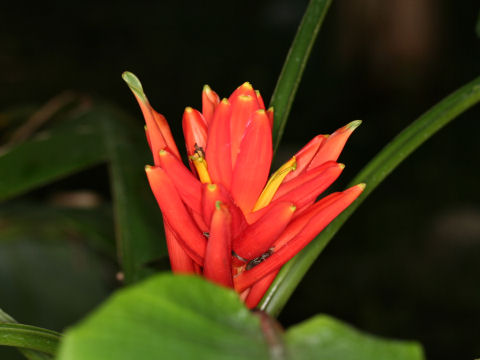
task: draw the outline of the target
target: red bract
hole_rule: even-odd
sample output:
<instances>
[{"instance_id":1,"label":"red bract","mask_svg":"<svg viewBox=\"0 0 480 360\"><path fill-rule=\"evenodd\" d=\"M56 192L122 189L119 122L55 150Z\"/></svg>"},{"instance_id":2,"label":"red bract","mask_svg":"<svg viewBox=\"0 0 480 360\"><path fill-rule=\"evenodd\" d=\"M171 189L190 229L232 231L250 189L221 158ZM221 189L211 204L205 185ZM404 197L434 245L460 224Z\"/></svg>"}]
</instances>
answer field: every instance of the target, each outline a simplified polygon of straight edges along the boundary
<instances>
[{"instance_id":1,"label":"red bract","mask_svg":"<svg viewBox=\"0 0 480 360\"><path fill-rule=\"evenodd\" d=\"M151 107L137 78L132 73L124 73L124 77L139 103L145 118L147 139L153 154L154 166L146 166L146 172L150 185L163 214L166 237L172 270L181 273L196 273L224 286L235 288L250 309L256 306L282 266L302 249L338 215L360 195L366 185L360 184L341 192L332 193L316 202L317 197L333 183L345 166L336 162L348 138L361 121L354 121L330 135L318 135L281 167L271 175L273 109L266 110L260 95L248 82L238 87L228 99L221 100L209 86L204 87L202 97L202 112L186 107L182 121L189 166L183 164L166 120Z\"/></svg>"}]
</instances>

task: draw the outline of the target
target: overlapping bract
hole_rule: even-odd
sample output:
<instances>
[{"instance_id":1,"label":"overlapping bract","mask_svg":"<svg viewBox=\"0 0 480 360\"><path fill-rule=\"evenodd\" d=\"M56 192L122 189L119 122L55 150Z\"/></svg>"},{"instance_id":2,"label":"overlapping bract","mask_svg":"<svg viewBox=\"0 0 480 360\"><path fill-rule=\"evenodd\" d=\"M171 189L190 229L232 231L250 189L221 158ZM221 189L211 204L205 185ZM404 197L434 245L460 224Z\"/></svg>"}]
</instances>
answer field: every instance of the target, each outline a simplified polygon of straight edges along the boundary
<instances>
[{"instance_id":1,"label":"overlapping bract","mask_svg":"<svg viewBox=\"0 0 480 360\"><path fill-rule=\"evenodd\" d=\"M361 121L355 121L339 129L331 135L318 135L281 167L269 177L272 155L273 108L266 110L259 92L246 83L237 88L229 98L222 100L206 85L202 94L202 112L186 107L182 121L189 167L183 164L166 120L151 107L137 78L128 72L123 75L138 101L146 121L146 135L153 154L154 166L147 166L146 171L151 188L162 211L171 266L174 272L199 274L221 285L235 288L250 308L256 306L282 266L306 245L362 192L364 184L354 186L342 192L333 193L316 202L317 197L333 183L345 167L336 161L348 138Z\"/></svg>"}]
</instances>

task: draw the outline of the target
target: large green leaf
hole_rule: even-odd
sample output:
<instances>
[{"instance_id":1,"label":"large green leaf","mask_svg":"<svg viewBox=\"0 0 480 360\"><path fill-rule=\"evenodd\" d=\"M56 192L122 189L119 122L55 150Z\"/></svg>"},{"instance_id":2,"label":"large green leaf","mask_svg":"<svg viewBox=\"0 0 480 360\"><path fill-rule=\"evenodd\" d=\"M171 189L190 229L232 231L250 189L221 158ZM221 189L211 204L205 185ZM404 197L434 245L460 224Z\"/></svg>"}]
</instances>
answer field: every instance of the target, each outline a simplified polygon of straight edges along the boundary
<instances>
[{"instance_id":1,"label":"large green leaf","mask_svg":"<svg viewBox=\"0 0 480 360\"><path fill-rule=\"evenodd\" d=\"M142 360L163 358L168 359L291 359L331 359L354 360L366 359L397 360L419 360L423 358L420 346L413 343L383 340L364 334L328 317L322 316L297 326L286 332L285 336L275 330L269 321L250 312L241 302L236 293L208 282L198 277L177 276L161 274L144 282L118 292L98 310L81 323L68 331L59 352L58 360L120 360L133 359Z\"/></svg>"},{"instance_id":2,"label":"large green leaf","mask_svg":"<svg viewBox=\"0 0 480 360\"><path fill-rule=\"evenodd\" d=\"M421 346L414 342L408 342L385 339L363 333L337 320L325 315L319 315L315 317L289 329L286 335L289 351L293 359L346 360L380 360L423 359L423 352Z\"/></svg>"},{"instance_id":3,"label":"large green leaf","mask_svg":"<svg viewBox=\"0 0 480 360\"><path fill-rule=\"evenodd\" d=\"M120 291L95 313L78 326L70 330L59 353L59 360L79 360L100 359L105 360L142 359L263 359L267 358L268 350L263 340L258 321L242 304L235 293L193 277L177 277L169 275L159 275L136 286Z\"/></svg>"}]
</instances>

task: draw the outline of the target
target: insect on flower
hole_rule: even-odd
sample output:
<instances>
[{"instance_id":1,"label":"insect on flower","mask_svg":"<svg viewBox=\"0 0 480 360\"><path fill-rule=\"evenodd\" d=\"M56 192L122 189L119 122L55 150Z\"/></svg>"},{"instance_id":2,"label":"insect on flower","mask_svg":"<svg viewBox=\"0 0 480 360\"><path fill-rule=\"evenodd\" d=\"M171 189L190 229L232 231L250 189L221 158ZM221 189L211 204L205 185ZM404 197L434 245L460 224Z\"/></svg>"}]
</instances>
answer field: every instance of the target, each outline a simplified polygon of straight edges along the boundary
<instances>
[{"instance_id":1,"label":"insect on flower","mask_svg":"<svg viewBox=\"0 0 480 360\"><path fill-rule=\"evenodd\" d=\"M282 266L309 243L329 223L359 196L366 185L359 184L341 192L336 192L315 201L340 175L344 167L337 160L349 136L361 122L354 121L329 135L317 135L271 176L273 109L266 109L261 95L248 82L241 85L229 97L222 100L208 85L202 91L202 112L187 106L182 121L189 167L184 165L166 119L153 109L143 91L140 81L132 73L124 72L123 77L136 97L146 122L146 136L153 155L154 165L145 168L152 191L162 212L171 266L174 272L199 274L223 286L234 288L251 309L256 306Z\"/></svg>"}]
</instances>

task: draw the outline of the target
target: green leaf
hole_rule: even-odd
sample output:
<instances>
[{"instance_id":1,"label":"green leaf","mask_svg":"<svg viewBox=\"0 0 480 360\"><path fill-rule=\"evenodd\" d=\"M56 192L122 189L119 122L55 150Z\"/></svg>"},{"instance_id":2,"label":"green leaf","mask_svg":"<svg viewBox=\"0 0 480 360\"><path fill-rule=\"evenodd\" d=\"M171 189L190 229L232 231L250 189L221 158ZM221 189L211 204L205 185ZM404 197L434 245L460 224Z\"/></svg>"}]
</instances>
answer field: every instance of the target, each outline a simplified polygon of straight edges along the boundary
<instances>
[{"instance_id":1,"label":"green leaf","mask_svg":"<svg viewBox=\"0 0 480 360\"><path fill-rule=\"evenodd\" d=\"M43 329L38 327L12 323L0 323L0 345L12 346L32 350L39 351L51 355L55 355L60 339L60 334L50 330Z\"/></svg>"},{"instance_id":2,"label":"green leaf","mask_svg":"<svg viewBox=\"0 0 480 360\"><path fill-rule=\"evenodd\" d=\"M80 121L67 129L46 131L35 138L15 147L0 155L0 201L16 196L43 185L102 162L106 161L106 154L103 144L101 132L90 123Z\"/></svg>"},{"instance_id":3,"label":"green leaf","mask_svg":"<svg viewBox=\"0 0 480 360\"><path fill-rule=\"evenodd\" d=\"M109 160L110 178L113 200L118 253L126 283L131 283L139 280L154 272L145 265L155 259L163 258L166 253L166 248L161 214L152 194L144 170L144 165L152 161L148 149L143 127L121 112L111 107L97 107L95 112L90 115L102 124L106 151Z\"/></svg>"},{"instance_id":4,"label":"green leaf","mask_svg":"<svg viewBox=\"0 0 480 360\"><path fill-rule=\"evenodd\" d=\"M142 283L118 292L98 310L77 326L68 331L59 352L59 360L85 360L94 359L111 360L135 359L142 360L163 358L168 359L267 359L268 351L261 332L258 319L245 308L235 293L207 282L200 278L165 275L160 275L149 279Z\"/></svg>"},{"instance_id":5,"label":"green leaf","mask_svg":"<svg viewBox=\"0 0 480 360\"><path fill-rule=\"evenodd\" d=\"M276 330L275 320L251 313L242 303L234 291L212 284L199 277L176 276L163 274L150 278L144 282L118 292L88 318L67 332L59 351L58 360L103 360L194 359L241 359L248 360L287 359L358 360L362 359L401 360L422 360L422 348L414 343L385 340L364 334L326 316L321 316L297 326L286 332L286 336ZM378 356L368 358L368 354Z\"/></svg>"},{"instance_id":6,"label":"green leaf","mask_svg":"<svg viewBox=\"0 0 480 360\"><path fill-rule=\"evenodd\" d=\"M46 353L33 350L19 346L18 349L28 360L47 360L52 359L52 356L51 356ZM1 309L0 310L0 324L18 324L15 319L6 313ZM8 344L3 344L6 345Z\"/></svg>"},{"instance_id":7,"label":"green leaf","mask_svg":"<svg viewBox=\"0 0 480 360\"><path fill-rule=\"evenodd\" d=\"M412 342L389 340L366 334L359 331L348 325L326 315L317 315L317 316L289 329L286 335L286 339L290 355L293 359L346 360L419 360L424 359L422 348L419 344Z\"/></svg>"},{"instance_id":8,"label":"green leaf","mask_svg":"<svg viewBox=\"0 0 480 360\"><path fill-rule=\"evenodd\" d=\"M259 308L274 316L278 315L309 268L343 224L374 189L404 160L416 149L438 131L455 118L480 101L480 76L445 98L422 115L400 133L367 164L353 180L350 185L361 183L366 183L367 187L358 199L328 226L308 245L283 267L260 303Z\"/></svg>"},{"instance_id":9,"label":"green leaf","mask_svg":"<svg viewBox=\"0 0 480 360\"><path fill-rule=\"evenodd\" d=\"M291 46L273 93L270 105L274 107L275 117L273 132L273 140L274 150L276 150L282 137L295 95L299 85L308 59L322 23L331 3L331 0L311 0L301 22Z\"/></svg>"}]
</instances>

